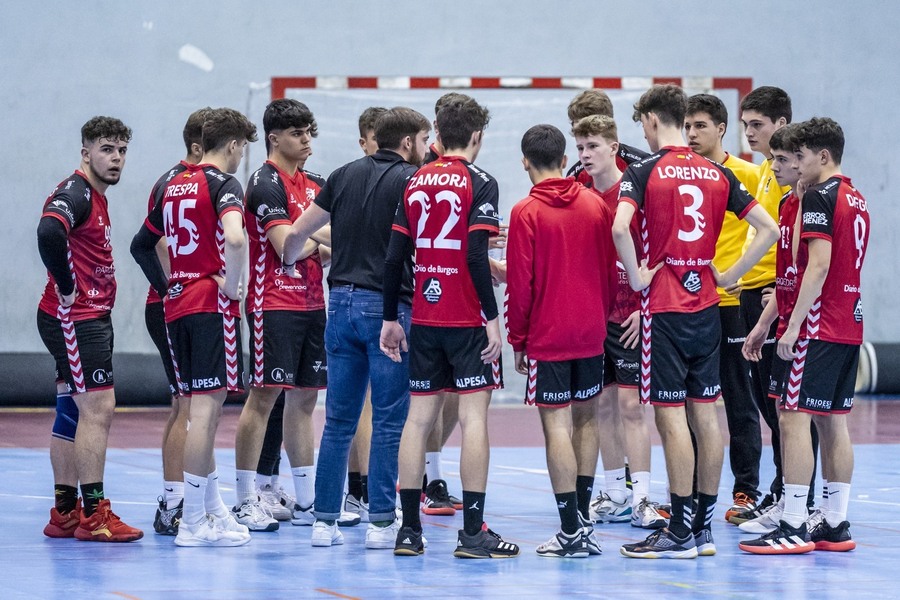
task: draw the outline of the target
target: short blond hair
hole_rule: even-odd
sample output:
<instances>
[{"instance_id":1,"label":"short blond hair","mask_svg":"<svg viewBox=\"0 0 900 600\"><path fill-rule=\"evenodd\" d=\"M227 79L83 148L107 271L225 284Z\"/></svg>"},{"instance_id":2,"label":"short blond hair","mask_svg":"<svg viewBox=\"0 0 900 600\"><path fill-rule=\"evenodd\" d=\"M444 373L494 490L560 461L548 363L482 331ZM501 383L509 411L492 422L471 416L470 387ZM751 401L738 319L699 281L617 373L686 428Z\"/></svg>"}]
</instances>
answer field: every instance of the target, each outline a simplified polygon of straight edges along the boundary
<instances>
[{"instance_id":1,"label":"short blond hair","mask_svg":"<svg viewBox=\"0 0 900 600\"><path fill-rule=\"evenodd\" d=\"M576 122L572 130L573 135L579 137L587 137L595 135L600 136L610 142L618 142L617 127L614 119L608 116L596 115L592 115L583 118Z\"/></svg>"},{"instance_id":2,"label":"short blond hair","mask_svg":"<svg viewBox=\"0 0 900 600\"><path fill-rule=\"evenodd\" d=\"M580 92L571 102L568 107L568 116L570 122L575 122L580 120L585 117L593 115L604 115L610 117L614 117L613 104L607 93L599 89L591 89Z\"/></svg>"}]
</instances>

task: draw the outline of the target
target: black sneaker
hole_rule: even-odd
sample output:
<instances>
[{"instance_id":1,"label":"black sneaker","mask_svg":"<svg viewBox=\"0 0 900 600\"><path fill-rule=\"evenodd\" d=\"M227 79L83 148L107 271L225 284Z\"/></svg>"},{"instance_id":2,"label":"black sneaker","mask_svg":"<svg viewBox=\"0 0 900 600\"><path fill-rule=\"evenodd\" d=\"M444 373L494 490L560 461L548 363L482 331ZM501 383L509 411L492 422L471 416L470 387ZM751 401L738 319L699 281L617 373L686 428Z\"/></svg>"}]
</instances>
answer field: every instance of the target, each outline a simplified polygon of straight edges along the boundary
<instances>
[{"instance_id":1,"label":"black sneaker","mask_svg":"<svg viewBox=\"0 0 900 600\"><path fill-rule=\"evenodd\" d=\"M156 533L162 535L173 536L177 536L179 525L181 521L183 510L183 500L174 509L168 509L164 499L161 495L158 499L159 505L156 511L153 525Z\"/></svg>"},{"instance_id":2,"label":"black sneaker","mask_svg":"<svg viewBox=\"0 0 900 600\"><path fill-rule=\"evenodd\" d=\"M394 550L394 555L401 556L417 556L424 553L423 531L416 532L412 527L406 526L399 529Z\"/></svg>"},{"instance_id":3,"label":"black sneaker","mask_svg":"<svg viewBox=\"0 0 900 600\"><path fill-rule=\"evenodd\" d=\"M422 511L424 514L442 516L455 516L456 510L451 502L446 483L444 480L439 479L431 481L427 484L424 496Z\"/></svg>"},{"instance_id":4,"label":"black sneaker","mask_svg":"<svg viewBox=\"0 0 900 600\"><path fill-rule=\"evenodd\" d=\"M455 496L450 494L448 498L452 506L457 510L463 510L463 504L462 500Z\"/></svg>"},{"instance_id":5,"label":"black sneaker","mask_svg":"<svg viewBox=\"0 0 900 600\"><path fill-rule=\"evenodd\" d=\"M485 526L474 536L468 536L463 529L458 531L458 540L456 549L453 554L455 557L480 559L489 558L509 558L518 556L520 550L517 545L503 541L501 537Z\"/></svg>"},{"instance_id":6,"label":"black sneaker","mask_svg":"<svg viewBox=\"0 0 900 600\"><path fill-rule=\"evenodd\" d=\"M568 535L561 531L557 532L549 541L544 543L537 547L536 551L539 556L546 557L571 558L587 558L591 553L588 541L584 534L584 530L582 527L576 534Z\"/></svg>"},{"instance_id":7,"label":"black sneaker","mask_svg":"<svg viewBox=\"0 0 900 600\"><path fill-rule=\"evenodd\" d=\"M805 521L800 527L794 528L781 519L778 528L756 539L739 542L739 548L746 552L764 555L787 554L800 554L807 553L815 549L815 545L811 540Z\"/></svg>"},{"instance_id":8,"label":"black sneaker","mask_svg":"<svg viewBox=\"0 0 900 600\"><path fill-rule=\"evenodd\" d=\"M854 550L856 546L855 542L851 538L849 530L850 525L848 521L844 521L834 528L823 518L814 528L809 531L810 540L814 545L816 550L821 551L844 552Z\"/></svg>"},{"instance_id":9,"label":"black sneaker","mask_svg":"<svg viewBox=\"0 0 900 600\"><path fill-rule=\"evenodd\" d=\"M593 522L583 517L579 511L579 519L582 530L582 534L586 543L590 555L602 555L602 549L594 531Z\"/></svg>"},{"instance_id":10,"label":"black sneaker","mask_svg":"<svg viewBox=\"0 0 900 600\"><path fill-rule=\"evenodd\" d=\"M695 539L692 533L683 539L675 537L667 527L657 530L648 536L644 541L636 543L623 545L620 550L622 555L633 558L661 558L692 559L698 556Z\"/></svg>"},{"instance_id":11,"label":"black sneaker","mask_svg":"<svg viewBox=\"0 0 900 600\"><path fill-rule=\"evenodd\" d=\"M777 503L777 499L771 494L767 494L754 508L734 514L727 518L728 522L737 525L739 525L747 521L752 520L757 518L770 509L773 505Z\"/></svg>"}]
</instances>

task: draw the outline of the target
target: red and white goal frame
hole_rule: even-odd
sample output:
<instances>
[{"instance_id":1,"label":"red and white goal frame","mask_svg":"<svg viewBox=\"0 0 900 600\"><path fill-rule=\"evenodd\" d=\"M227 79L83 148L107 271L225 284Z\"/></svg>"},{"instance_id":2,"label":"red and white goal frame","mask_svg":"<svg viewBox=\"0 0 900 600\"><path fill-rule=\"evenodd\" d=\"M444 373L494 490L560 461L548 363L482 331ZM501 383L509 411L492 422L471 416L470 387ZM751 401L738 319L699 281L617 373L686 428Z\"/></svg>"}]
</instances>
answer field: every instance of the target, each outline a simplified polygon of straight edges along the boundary
<instances>
[{"instance_id":1,"label":"red and white goal frame","mask_svg":"<svg viewBox=\"0 0 900 600\"><path fill-rule=\"evenodd\" d=\"M713 92L719 90L733 90L737 92L738 103L753 89L753 79L748 77L545 77L464 77L352 76L300 76L296 77L273 77L271 81L271 99L285 98L290 89L343 90L417 90L430 89L441 90L464 89L553 90L568 89L645 90L655 84L674 84L689 89ZM749 148L743 140L741 158L751 159Z\"/></svg>"}]
</instances>

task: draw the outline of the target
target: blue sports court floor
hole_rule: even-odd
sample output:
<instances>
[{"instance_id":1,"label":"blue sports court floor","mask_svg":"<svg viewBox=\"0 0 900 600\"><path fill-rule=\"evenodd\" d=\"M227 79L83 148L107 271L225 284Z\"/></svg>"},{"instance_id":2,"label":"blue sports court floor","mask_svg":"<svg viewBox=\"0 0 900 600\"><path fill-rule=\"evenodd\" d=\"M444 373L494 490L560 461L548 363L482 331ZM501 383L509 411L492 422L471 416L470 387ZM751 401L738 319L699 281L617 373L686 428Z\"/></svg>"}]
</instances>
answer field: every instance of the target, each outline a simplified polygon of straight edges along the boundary
<instances>
[{"instance_id":1,"label":"blue sports court floor","mask_svg":"<svg viewBox=\"0 0 900 600\"><path fill-rule=\"evenodd\" d=\"M646 533L627 524L601 525L597 529L604 552L603 556L563 560L537 557L533 549L556 532L558 521L542 447L495 447L492 457L486 516L489 526L523 548L519 558L504 560L458 560L451 555L462 517L422 517L429 546L422 558L394 557L391 551L364 550L364 526L344 529L345 545L331 548L311 548L309 542L310 528L283 524L279 532L254 534L251 544L237 548L176 548L172 538L154 535L151 525L160 483L160 452L154 448L114 448L109 451L106 481L114 509L128 523L145 529L145 539L133 544L102 544L44 538L41 532L51 506L52 481L46 448L10 447L17 415L0 412L0 467L4 483L0 496L6 509L0 530L0 554L4 575L0 583L0 598L174 599L277 598L546 598L577 597L642 598L900 598L900 583L893 564L900 541L900 440L878 435L885 424L863 409L855 425L878 442L856 445L856 468L849 516L857 549L849 553L816 552L798 556L767 557L746 555L736 548L742 533L721 518L730 501L731 481L726 462L714 532L718 555L685 561L626 559L617 550L622 543L642 538ZM233 502L233 450L220 450L217 455L226 503ZM653 498L662 501L666 489L662 455L659 445L653 447ZM452 492L459 492L458 447L445 448L443 468ZM771 448L764 447L761 480L772 479ZM879 401L882 417L896 415L896 401Z\"/></svg>"}]
</instances>

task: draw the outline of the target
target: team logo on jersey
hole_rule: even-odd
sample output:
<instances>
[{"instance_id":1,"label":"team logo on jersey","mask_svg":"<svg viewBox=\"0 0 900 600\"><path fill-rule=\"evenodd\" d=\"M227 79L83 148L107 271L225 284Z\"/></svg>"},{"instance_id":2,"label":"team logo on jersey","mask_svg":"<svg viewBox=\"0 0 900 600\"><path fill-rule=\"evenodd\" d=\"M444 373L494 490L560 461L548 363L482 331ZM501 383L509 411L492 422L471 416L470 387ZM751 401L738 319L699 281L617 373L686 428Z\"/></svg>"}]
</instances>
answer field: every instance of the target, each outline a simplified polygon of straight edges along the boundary
<instances>
[{"instance_id":1,"label":"team logo on jersey","mask_svg":"<svg viewBox=\"0 0 900 600\"><path fill-rule=\"evenodd\" d=\"M112 374L111 372L108 372L104 369L98 369L93 372L92 377L93 381L98 384L102 385L107 383L111 380Z\"/></svg>"},{"instance_id":2,"label":"team logo on jersey","mask_svg":"<svg viewBox=\"0 0 900 600\"><path fill-rule=\"evenodd\" d=\"M858 298L855 304L854 313L853 312L855 322L861 323L863 319L862 305L860 297Z\"/></svg>"},{"instance_id":3,"label":"team logo on jersey","mask_svg":"<svg viewBox=\"0 0 900 600\"><path fill-rule=\"evenodd\" d=\"M286 380L286 376L285 371L281 368L276 368L272 370L271 375L272 381L276 383L282 383Z\"/></svg>"},{"instance_id":4,"label":"team logo on jersey","mask_svg":"<svg viewBox=\"0 0 900 600\"><path fill-rule=\"evenodd\" d=\"M633 183L629 181L622 181L620 184L620 192L633 192L634 190Z\"/></svg>"},{"instance_id":5,"label":"team logo on jersey","mask_svg":"<svg viewBox=\"0 0 900 600\"><path fill-rule=\"evenodd\" d=\"M87 296L91 298L94 298L100 295L100 291L95 288L91 288L91 289L87 291Z\"/></svg>"},{"instance_id":6,"label":"team logo on jersey","mask_svg":"<svg viewBox=\"0 0 900 600\"><path fill-rule=\"evenodd\" d=\"M177 298L183 292L183 287L181 283L177 282L169 288L168 293L169 298L172 299Z\"/></svg>"},{"instance_id":7,"label":"team logo on jersey","mask_svg":"<svg viewBox=\"0 0 900 600\"><path fill-rule=\"evenodd\" d=\"M442 290L440 282L437 278L429 278L424 283L422 294L429 303L437 303L442 295Z\"/></svg>"},{"instance_id":8,"label":"team logo on jersey","mask_svg":"<svg viewBox=\"0 0 900 600\"><path fill-rule=\"evenodd\" d=\"M698 272L694 271L687 271L682 278L682 284L687 291L693 294L697 294L700 290L702 286L701 279Z\"/></svg>"}]
</instances>

